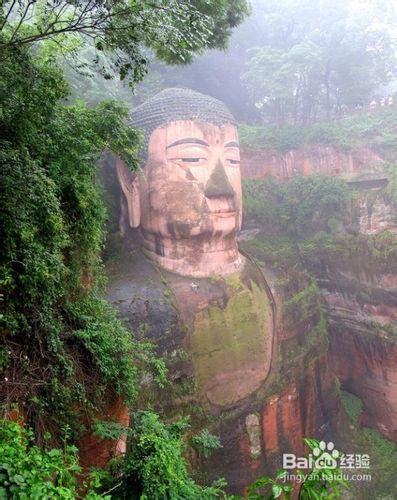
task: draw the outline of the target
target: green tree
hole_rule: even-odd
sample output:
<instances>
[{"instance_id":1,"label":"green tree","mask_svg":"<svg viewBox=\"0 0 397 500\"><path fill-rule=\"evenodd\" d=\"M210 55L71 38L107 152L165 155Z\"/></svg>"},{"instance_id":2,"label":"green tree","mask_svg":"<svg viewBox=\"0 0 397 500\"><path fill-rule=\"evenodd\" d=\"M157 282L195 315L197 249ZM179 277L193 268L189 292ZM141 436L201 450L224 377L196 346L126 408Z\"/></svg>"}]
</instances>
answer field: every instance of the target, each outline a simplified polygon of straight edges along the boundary
<instances>
[{"instance_id":1,"label":"green tree","mask_svg":"<svg viewBox=\"0 0 397 500\"><path fill-rule=\"evenodd\" d=\"M122 395L131 403L137 392L137 366L151 360L150 351L137 345L101 297L102 277L100 255L104 235L103 226L105 214L100 189L96 181L96 161L106 147L132 163L138 135L125 124L127 111L114 103L105 103L89 109L82 105L65 106L60 102L67 97L67 86L58 67L53 62L34 57L26 49L10 49L8 59L4 57L0 81L1 112L0 117L0 212L2 245L0 251L0 290L2 298L1 335L2 373L0 391L2 402L9 406L17 402L23 413L33 422L39 437L48 429L57 437L60 425L71 424L76 432L81 424L81 412L88 414L101 406L101 401L110 391Z\"/></svg>"},{"instance_id":2,"label":"green tree","mask_svg":"<svg viewBox=\"0 0 397 500\"><path fill-rule=\"evenodd\" d=\"M296 123L307 123L318 117L330 117L339 113L346 107L353 107L369 102L372 92L390 77L395 57L390 33L382 27L378 28L374 22L375 15L373 10L362 15L357 10L353 10L354 2L342 0L322 0L316 3L309 0L284 0L276 2L272 1L261 4L261 25L265 34L261 44L249 50L250 57L243 79L253 98L261 108L264 115L280 124L287 120L292 120Z\"/></svg>"},{"instance_id":3,"label":"green tree","mask_svg":"<svg viewBox=\"0 0 397 500\"><path fill-rule=\"evenodd\" d=\"M339 179L324 175L314 175L310 177L295 175L291 180L281 183L271 178L267 179L244 180L244 201L247 217L260 224L262 230L268 233L300 239L311 236L319 231L332 232L342 221L350 196L348 189L345 183Z\"/></svg>"},{"instance_id":4,"label":"green tree","mask_svg":"<svg viewBox=\"0 0 397 500\"><path fill-rule=\"evenodd\" d=\"M216 1L194 0L187 2L176 0L130 0L104 2L99 0L22 0L18 1L2 2L0 9L0 53L6 49L30 45L45 40L50 40L59 45L65 44L65 36L74 38L77 47L91 43L95 48L94 59L100 66L105 76L111 76L100 54L110 53L112 66L117 68L122 79L129 75L131 84L143 78L146 70L147 50L153 51L158 58L168 63L185 63L191 61L194 54L210 47L224 48L232 28L238 25L248 12L247 0L220 0Z\"/></svg>"},{"instance_id":5,"label":"green tree","mask_svg":"<svg viewBox=\"0 0 397 500\"><path fill-rule=\"evenodd\" d=\"M77 449L65 443L63 449L51 448L40 449L33 444L34 433L19 423L0 419L0 453L1 457L0 472L0 498L26 499L39 498L54 498L71 500L77 497L77 474L81 472L81 468L78 464ZM91 490L87 492L86 498L94 499L103 498Z\"/></svg>"}]
</instances>

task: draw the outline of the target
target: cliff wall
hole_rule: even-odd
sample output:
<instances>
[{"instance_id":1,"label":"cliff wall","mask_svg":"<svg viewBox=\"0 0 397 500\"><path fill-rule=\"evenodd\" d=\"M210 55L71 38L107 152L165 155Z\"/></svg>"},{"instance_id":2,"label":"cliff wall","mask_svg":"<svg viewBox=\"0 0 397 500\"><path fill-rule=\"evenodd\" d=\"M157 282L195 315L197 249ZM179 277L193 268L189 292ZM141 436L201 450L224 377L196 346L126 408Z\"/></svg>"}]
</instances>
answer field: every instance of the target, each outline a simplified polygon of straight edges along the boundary
<instances>
[{"instance_id":1,"label":"cliff wall","mask_svg":"<svg viewBox=\"0 0 397 500\"><path fill-rule=\"evenodd\" d=\"M324 248L318 252L318 260L311 258L307 265L317 277L324 299L326 314L330 327L330 356L337 375L343 388L359 397L364 405L361 421L362 425L372 427L388 438L397 441L397 240L392 234L385 233L375 238L345 239L343 254L329 252Z\"/></svg>"},{"instance_id":2,"label":"cliff wall","mask_svg":"<svg viewBox=\"0 0 397 500\"><path fill-rule=\"evenodd\" d=\"M297 173L308 176L317 173L332 175L352 175L365 172L382 172L383 159L369 148L363 146L354 151L347 151L330 146L318 145L312 145L289 151L284 154L274 150L257 150L246 148L241 148L241 169L243 178L251 179L262 178L271 175L280 180L287 180Z\"/></svg>"}]
</instances>

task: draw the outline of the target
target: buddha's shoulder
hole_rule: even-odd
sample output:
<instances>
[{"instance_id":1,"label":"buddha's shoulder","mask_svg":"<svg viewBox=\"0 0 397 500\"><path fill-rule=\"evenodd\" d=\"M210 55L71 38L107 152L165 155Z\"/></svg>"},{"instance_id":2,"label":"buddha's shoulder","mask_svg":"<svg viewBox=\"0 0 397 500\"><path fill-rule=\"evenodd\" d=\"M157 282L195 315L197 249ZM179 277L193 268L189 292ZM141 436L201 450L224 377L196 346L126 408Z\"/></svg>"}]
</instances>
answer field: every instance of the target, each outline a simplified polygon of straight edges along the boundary
<instances>
[{"instance_id":1,"label":"buddha's shoulder","mask_svg":"<svg viewBox=\"0 0 397 500\"><path fill-rule=\"evenodd\" d=\"M176 339L179 320L177 311L168 285L155 265L140 251L136 250L132 252L123 254L116 260L107 264L106 269L108 279L106 299L116 308L119 317L124 323L137 337L153 338L161 346L164 339L164 348L171 349ZM166 338L170 331L174 332L173 340Z\"/></svg>"},{"instance_id":2,"label":"buddha's shoulder","mask_svg":"<svg viewBox=\"0 0 397 500\"><path fill-rule=\"evenodd\" d=\"M205 310L224 309L240 301L247 307L259 301L262 305L262 299L269 296L265 277L253 260L246 255L241 256L241 265L235 272L227 275L214 275L209 277L197 278L175 274L158 267L139 250L120 256L117 260L107 265L108 285L107 300L118 309L119 316L134 333L145 328L145 336L158 339L165 331L183 329L183 324L191 328L197 315Z\"/></svg>"},{"instance_id":3,"label":"buddha's shoulder","mask_svg":"<svg viewBox=\"0 0 397 500\"><path fill-rule=\"evenodd\" d=\"M126 299L131 299L138 295L142 297L159 297L164 293L165 285L158 270L148 258L139 249L134 251L121 253L117 258L106 264L106 273L108 278L107 295L108 300L113 303L117 303Z\"/></svg>"}]
</instances>

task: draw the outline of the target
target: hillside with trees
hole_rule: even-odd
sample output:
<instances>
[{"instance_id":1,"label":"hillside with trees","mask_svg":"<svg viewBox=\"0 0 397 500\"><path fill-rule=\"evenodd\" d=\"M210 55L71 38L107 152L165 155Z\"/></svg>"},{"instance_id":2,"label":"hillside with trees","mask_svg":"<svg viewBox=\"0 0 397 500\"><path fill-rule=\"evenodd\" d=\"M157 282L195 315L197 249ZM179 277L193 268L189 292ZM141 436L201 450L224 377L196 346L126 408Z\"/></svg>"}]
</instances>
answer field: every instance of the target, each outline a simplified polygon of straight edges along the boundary
<instances>
[{"instance_id":1,"label":"hillside with trees","mask_svg":"<svg viewBox=\"0 0 397 500\"><path fill-rule=\"evenodd\" d=\"M102 166L104 155L121 158L132 171L139 168L142 134L130 125L130 111L160 90L172 86L188 87L224 100L237 119L242 148L287 152L316 143L349 152L365 144L381 156L388 185L378 192L357 192L339 178L295 176L283 184L271 178L244 181L245 229L256 231L255 236L241 246L253 255L255 264L271 271L277 293L285 299L285 314L292 332L304 323L309 333L295 344L287 338L281 354L290 369L284 379L272 381L273 398L303 369L322 359L334 332L333 356L342 331L352 331L371 351L392 351L397 333L390 325L356 315L335 319L323 301L325 295L340 294L349 305L359 303L366 312L389 311L395 297L386 285L365 282L366 276L394 276L396 255L395 234L388 231L369 236L360 234L357 216L363 204L372 210L380 195L391 214L396 205L397 118L395 94L397 13L393 2L375 0L359 8L354 0L252 0L134 0L130 1L70 0L13 0L0 3L0 404L0 498L44 498L237 499L222 477L210 482L202 466L222 446L219 437L206 428L197 433L193 421L203 415L177 418L157 411L156 403L167 399L176 385L154 343L131 333L103 296L106 285L105 260L111 261L120 244L108 228L116 228L118 212L112 213L113 193L106 192ZM367 447L381 465L369 495L393 495L396 446L387 435L374 428L368 408L347 386L333 388L342 402L341 444ZM78 442L87 432L109 441L129 436L126 456L112 458L106 469L87 470L79 462ZM285 480L285 471L270 472L247 488L245 499L288 498L299 491ZM346 482L332 480L304 482L299 494L300 499L337 498L348 486ZM133 419L130 427L106 420L105 409L112 400L125 402ZM394 105L380 109L380 99L394 95ZM320 445L317 440L306 440L308 453ZM376 113L368 108L374 99L378 102ZM370 423L360 429L360 414ZM364 495L363 490L353 488L353 495ZM232 290L240 284L226 283Z\"/></svg>"}]
</instances>

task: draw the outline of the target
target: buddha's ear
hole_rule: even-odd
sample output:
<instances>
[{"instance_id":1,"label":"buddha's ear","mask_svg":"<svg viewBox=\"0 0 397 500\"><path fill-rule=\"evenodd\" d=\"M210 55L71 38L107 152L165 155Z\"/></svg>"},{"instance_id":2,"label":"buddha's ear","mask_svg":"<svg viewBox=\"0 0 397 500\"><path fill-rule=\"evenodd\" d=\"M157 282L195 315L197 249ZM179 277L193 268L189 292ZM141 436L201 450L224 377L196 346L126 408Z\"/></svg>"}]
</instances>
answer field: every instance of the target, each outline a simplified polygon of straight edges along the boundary
<instances>
[{"instance_id":1,"label":"buddha's ear","mask_svg":"<svg viewBox=\"0 0 397 500\"><path fill-rule=\"evenodd\" d=\"M131 172L124 163L123 161L118 158L116 164L117 175L122 191L127 202L129 224L131 228L137 228L140 224L141 213L140 206L140 199L139 176L135 173Z\"/></svg>"}]
</instances>

